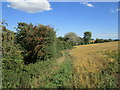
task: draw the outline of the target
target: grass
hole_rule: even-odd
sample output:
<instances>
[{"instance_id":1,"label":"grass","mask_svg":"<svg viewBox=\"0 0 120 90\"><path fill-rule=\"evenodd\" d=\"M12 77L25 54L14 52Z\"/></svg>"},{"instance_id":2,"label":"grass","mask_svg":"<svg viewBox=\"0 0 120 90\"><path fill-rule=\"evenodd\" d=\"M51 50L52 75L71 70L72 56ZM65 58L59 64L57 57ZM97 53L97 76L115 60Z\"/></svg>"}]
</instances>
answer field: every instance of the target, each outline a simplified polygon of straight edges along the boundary
<instances>
[{"instance_id":1,"label":"grass","mask_svg":"<svg viewBox=\"0 0 120 90\"><path fill-rule=\"evenodd\" d=\"M50 87L55 88L71 88L72 86L72 78L73 80L72 73L72 63L70 59L68 57L67 60L64 61L62 65L61 65L59 70L49 79L50 81L47 85L48 88L52 88Z\"/></svg>"},{"instance_id":2,"label":"grass","mask_svg":"<svg viewBox=\"0 0 120 90\"><path fill-rule=\"evenodd\" d=\"M72 87L72 78L73 80L72 73L72 68L73 70L72 65L71 56L70 58L69 54L65 53L62 55L64 56L55 61L52 61L52 64L50 64L47 66L47 68L44 68L42 72L41 70L42 73L38 75L39 77L34 79L34 86L32 87L37 88L65 88L65 87L67 88ZM50 65L49 69L48 67Z\"/></svg>"}]
</instances>

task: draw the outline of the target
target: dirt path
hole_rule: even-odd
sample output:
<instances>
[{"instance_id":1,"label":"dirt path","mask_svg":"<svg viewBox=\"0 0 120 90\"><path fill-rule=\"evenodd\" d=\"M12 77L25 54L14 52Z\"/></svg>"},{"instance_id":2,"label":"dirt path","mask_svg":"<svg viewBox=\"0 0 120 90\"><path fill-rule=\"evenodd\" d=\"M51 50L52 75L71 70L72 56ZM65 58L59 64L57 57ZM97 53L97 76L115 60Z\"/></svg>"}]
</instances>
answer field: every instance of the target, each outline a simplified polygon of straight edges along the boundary
<instances>
[{"instance_id":1,"label":"dirt path","mask_svg":"<svg viewBox=\"0 0 120 90\"><path fill-rule=\"evenodd\" d=\"M64 51L61 51L62 55L62 57L58 58L56 63L61 64L63 63L66 57L65 58L65 54Z\"/></svg>"}]
</instances>

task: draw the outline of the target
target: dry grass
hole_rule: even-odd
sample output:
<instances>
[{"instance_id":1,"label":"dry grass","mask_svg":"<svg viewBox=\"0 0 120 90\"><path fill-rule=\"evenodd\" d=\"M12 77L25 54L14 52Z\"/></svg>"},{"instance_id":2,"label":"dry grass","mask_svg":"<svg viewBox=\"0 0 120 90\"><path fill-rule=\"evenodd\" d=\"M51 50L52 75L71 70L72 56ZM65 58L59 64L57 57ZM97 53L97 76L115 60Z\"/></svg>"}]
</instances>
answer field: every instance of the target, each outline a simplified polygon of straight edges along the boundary
<instances>
[{"instance_id":1,"label":"dry grass","mask_svg":"<svg viewBox=\"0 0 120 90\"><path fill-rule=\"evenodd\" d=\"M112 59L108 58L108 56L106 55L102 55L104 54L100 52L109 51L113 51L114 49L114 51L118 50L118 42L109 42L107 43L92 44L88 45L75 46L75 48L71 50L71 52L70 53L73 58L73 64L75 76L74 79L75 79L75 83L81 83L82 87L86 87L90 88L91 87L95 87L86 83L89 83L90 79L89 81L90 78L88 78L87 74L92 73L96 73L100 71L101 69L105 68L107 63L115 61ZM96 83L99 81L96 79L93 80L97 80L93 82ZM77 78L76 76L77 74ZM78 87L77 85L76 87Z\"/></svg>"},{"instance_id":2,"label":"dry grass","mask_svg":"<svg viewBox=\"0 0 120 90\"><path fill-rule=\"evenodd\" d=\"M104 63L100 61L102 57L103 58L107 57L106 56L101 54L96 53L94 53L99 51L114 50L118 50L118 42L108 42L110 43L106 43L92 44L88 45L76 46L75 49L71 50L70 55L71 53L71 55L74 59L74 66L77 67L84 67L84 68L88 70L86 71L92 72L97 71L97 68L98 70L100 66L101 68L103 64Z\"/></svg>"}]
</instances>

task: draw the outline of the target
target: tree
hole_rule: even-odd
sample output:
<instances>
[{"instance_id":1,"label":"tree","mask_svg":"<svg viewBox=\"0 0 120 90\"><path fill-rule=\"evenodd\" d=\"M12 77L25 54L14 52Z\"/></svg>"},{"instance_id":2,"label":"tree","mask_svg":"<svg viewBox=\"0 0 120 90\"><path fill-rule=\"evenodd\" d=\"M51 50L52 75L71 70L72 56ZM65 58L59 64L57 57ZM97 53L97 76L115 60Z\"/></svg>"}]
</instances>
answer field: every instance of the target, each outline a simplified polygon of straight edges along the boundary
<instances>
[{"instance_id":1,"label":"tree","mask_svg":"<svg viewBox=\"0 0 120 90\"><path fill-rule=\"evenodd\" d=\"M98 37L95 41L95 43L103 43L103 39L98 39Z\"/></svg>"},{"instance_id":2,"label":"tree","mask_svg":"<svg viewBox=\"0 0 120 90\"><path fill-rule=\"evenodd\" d=\"M24 60L26 64L38 62L37 61L45 60L56 57L56 32L53 30L55 29L49 26L45 26L40 24L36 26L32 25L34 24L21 23L23 22L19 23L18 22L17 33L17 42L23 47L24 51L23 56L24 54Z\"/></svg>"},{"instance_id":3,"label":"tree","mask_svg":"<svg viewBox=\"0 0 120 90\"><path fill-rule=\"evenodd\" d=\"M56 38L62 41L64 41L64 37L63 37L59 36L61 37Z\"/></svg>"},{"instance_id":4,"label":"tree","mask_svg":"<svg viewBox=\"0 0 120 90\"><path fill-rule=\"evenodd\" d=\"M72 32L67 33L64 37L66 42L67 41L71 42L72 45L75 46L73 45L78 45L79 41L80 43L80 38L74 33Z\"/></svg>"},{"instance_id":5,"label":"tree","mask_svg":"<svg viewBox=\"0 0 120 90\"><path fill-rule=\"evenodd\" d=\"M79 45L83 45L84 43L84 38L79 37Z\"/></svg>"},{"instance_id":6,"label":"tree","mask_svg":"<svg viewBox=\"0 0 120 90\"><path fill-rule=\"evenodd\" d=\"M86 44L90 43L90 40L92 36L92 33L90 32L84 32L84 43Z\"/></svg>"}]
</instances>

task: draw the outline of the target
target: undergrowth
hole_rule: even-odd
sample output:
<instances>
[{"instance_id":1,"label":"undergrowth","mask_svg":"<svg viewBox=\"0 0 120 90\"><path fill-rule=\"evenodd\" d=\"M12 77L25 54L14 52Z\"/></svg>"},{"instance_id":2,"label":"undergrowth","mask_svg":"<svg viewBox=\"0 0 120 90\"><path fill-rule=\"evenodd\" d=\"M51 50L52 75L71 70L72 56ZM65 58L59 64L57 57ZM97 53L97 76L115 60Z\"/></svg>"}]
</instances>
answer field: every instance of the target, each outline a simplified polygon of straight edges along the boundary
<instances>
[{"instance_id":1,"label":"undergrowth","mask_svg":"<svg viewBox=\"0 0 120 90\"><path fill-rule=\"evenodd\" d=\"M10 60L3 59L3 88L63 88L72 87L72 62L70 57L66 52L65 55L64 53L65 57L64 63L63 61L60 65L58 64L56 59L43 61L39 62L34 64L24 65L24 62L22 60L14 59L8 59Z\"/></svg>"},{"instance_id":2,"label":"undergrowth","mask_svg":"<svg viewBox=\"0 0 120 90\"><path fill-rule=\"evenodd\" d=\"M60 67L60 69L54 74L52 76L49 80L49 83L47 84L47 88L52 88L50 87L55 88L71 88L73 84L73 78L72 74L73 72L72 71L73 67L72 66L72 62L70 57L67 53L66 56L67 57L65 61L64 61Z\"/></svg>"},{"instance_id":3,"label":"undergrowth","mask_svg":"<svg viewBox=\"0 0 120 90\"><path fill-rule=\"evenodd\" d=\"M2 75L3 80L2 82L3 86L1 87L6 88L32 88L33 86L33 79L36 78L42 74L44 75L45 70L48 70L49 72L49 68L53 65L51 64L56 60L48 60L39 62L34 64L24 65L23 61L21 60L15 59L17 60L9 59L10 60L3 59L3 63L2 68L3 66L2 71L2 73L3 77Z\"/></svg>"}]
</instances>

